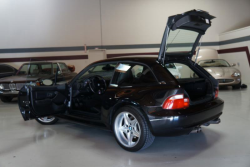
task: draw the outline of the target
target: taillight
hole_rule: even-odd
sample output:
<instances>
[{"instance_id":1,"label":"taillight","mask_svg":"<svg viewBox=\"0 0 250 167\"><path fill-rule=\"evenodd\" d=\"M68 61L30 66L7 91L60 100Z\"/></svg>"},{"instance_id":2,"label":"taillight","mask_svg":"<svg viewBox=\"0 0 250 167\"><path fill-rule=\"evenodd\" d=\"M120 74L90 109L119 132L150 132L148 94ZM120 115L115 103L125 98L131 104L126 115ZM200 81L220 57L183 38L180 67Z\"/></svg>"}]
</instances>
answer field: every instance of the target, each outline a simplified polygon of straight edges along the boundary
<instances>
[{"instance_id":1,"label":"taillight","mask_svg":"<svg viewBox=\"0 0 250 167\"><path fill-rule=\"evenodd\" d=\"M216 88L215 91L215 98L218 98L219 90L219 88Z\"/></svg>"},{"instance_id":2,"label":"taillight","mask_svg":"<svg viewBox=\"0 0 250 167\"><path fill-rule=\"evenodd\" d=\"M176 94L178 95L174 95L165 100L165 102L164 102L162 107L164 108L162 109L184 109L188 107L189 107L189 98L184 98L184 95L182 94Z\"/></svg>"}]
</instances>

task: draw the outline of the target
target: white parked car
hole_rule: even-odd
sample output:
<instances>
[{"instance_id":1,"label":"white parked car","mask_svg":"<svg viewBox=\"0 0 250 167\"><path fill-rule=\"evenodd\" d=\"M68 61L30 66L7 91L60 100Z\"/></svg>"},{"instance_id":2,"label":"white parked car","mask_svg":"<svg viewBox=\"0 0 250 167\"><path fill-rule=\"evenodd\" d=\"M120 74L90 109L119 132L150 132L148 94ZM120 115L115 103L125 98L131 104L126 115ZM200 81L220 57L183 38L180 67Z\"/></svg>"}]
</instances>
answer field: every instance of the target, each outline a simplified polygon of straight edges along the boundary
<instances>
[{"instance_id":1,"label":"white parked car","mask_svg":"<svg viewBox=\"0 0 250 167\"><path fill-rule=\"evenodd\" d=\"M168 63L170 64L166 64L166 67L173 76L177 79L181 78L181 74L179 70L182 69L182 66L177 66L173 63Z\"/></svg>"}]
</instances>

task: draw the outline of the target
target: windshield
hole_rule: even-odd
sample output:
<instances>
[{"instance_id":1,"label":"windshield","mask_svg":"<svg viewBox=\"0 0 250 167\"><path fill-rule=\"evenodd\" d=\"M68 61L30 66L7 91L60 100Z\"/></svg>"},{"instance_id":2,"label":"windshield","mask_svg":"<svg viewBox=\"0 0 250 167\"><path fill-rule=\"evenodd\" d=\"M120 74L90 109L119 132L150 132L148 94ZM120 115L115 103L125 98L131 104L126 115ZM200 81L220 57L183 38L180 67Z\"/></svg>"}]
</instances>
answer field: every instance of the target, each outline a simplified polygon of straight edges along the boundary
<instances>
[{"instance_id":1,"label":"windshield","mask_svg":"<svg viewBox=\"0 0 250 167\"><path fill-rule=\"evenodd\" d=\"M186 30L182 29L178 29L174 31L170 30L169 35L167 41L166 50L167 54L169 52L189 52L191 51L196 40L199 34L200 33L198 33L194 31Z\"/></svg>"},{"instance_id":2,"label":"windshield","mask_svg":"<svg viewBox=\"0 0 250 167\"><path fill-rule=\"evenodd\" d=\"M169 69L176 69L176 67L174 63L167 63L169 64L165 64L165 67Z\"/></svg>"},{"instance_id":3,"label":"windshield","mask_svg":"<svg viewBox=\"0 0 250 167\"><path fill-rule=\"evenodd\" d=\"M218 59L215 59L211 60L203 60L198 63L201 67L230 67L229 63L227 61Z\"/></svg>"},{"instance_id":4,"label":"windshield","mask_svg":"<svg viewBox=\"0 0 250 167\"><path fill-rule=\"evenodd\" d=\"M53 70L52 65L52 63L39 63L37 64L25 64L22 66L17 74L18 75L36 75L40 74L51 75L53 73L52 68Z\"/></svg>"}]
</instances>

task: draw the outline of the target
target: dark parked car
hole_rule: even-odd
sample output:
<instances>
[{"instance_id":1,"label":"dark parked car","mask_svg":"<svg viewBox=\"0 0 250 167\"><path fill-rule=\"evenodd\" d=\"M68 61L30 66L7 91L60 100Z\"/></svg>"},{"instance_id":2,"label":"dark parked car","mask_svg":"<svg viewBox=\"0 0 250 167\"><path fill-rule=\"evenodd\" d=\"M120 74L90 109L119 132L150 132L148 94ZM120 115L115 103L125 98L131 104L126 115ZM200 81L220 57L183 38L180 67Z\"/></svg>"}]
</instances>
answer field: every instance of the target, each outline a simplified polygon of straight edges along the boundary
<instances>
[{"instance_id":1,"label":"dark parked car","mask_svg":"<svg viewBox=\"0 0 250 167\"><path fill-rule=\"evenodd\" d=\"M58 76L57 83L62 84L70 80L75 76L76 76L76 73L72 73L68 68L66 64L61 62L57 63L47 62L33 62L29 63L26 63L22 65L16 74L16 75L8 77L2 78L0 80L0 96L2 101L5 102L10 102L13 98L18 96L18 93L21 88L25 85L34 85L39 86L44 85L42 81L46 79L51 79L52 81L55 77L56 72L58 69Z\"/></svg>"},{"instance_id":2,"label":"dark parked car","mask_svg":"<svg viewBox=\"0 0 250 167\"><path fill-rule=\"evenodd\" d=\"M193 131L198 132L201 125L219 124L224 102L218 96L218 82L205 70L190 59L193 54L200 38L211 24L210 20L214 17L205 12L193 10L183 14L170 17L164 34L158 59L154 58L120 58L103 60L91 64L80 72L70 83L56 86L27 86L23 87L19 94L19 107L24 120L36 119L39 123L47 125L56 123L59 118L77 122L92 122L104 125L114 132L116 140L121 147L129 151L137 151L145 148L151 145L154 140L154 136L169 136L187 134ZM167 70L170 63L177 63L182 66L185 72L181 78L177 79ZM179 47L176 53L169 53L174 51L174 48L166 46L166 42L166 41L183 40L189 44ZM194 77L190 77L190 73L194 73ZM180 30L185 32L175 33ZM185 37L176 36L176 34L181 35Z\"/></svg>"},{"instance_id":3,"label":"dark parked car","mask_svg":"<svg viewBox=\"0 0 250 167\"><path fill-rule=\"evenodd\" d=\"M13 67L9 65L5 64L0 64L0 78L11 76L15 75L17 71L18 70Z\"/></svg>"}]
</instances>

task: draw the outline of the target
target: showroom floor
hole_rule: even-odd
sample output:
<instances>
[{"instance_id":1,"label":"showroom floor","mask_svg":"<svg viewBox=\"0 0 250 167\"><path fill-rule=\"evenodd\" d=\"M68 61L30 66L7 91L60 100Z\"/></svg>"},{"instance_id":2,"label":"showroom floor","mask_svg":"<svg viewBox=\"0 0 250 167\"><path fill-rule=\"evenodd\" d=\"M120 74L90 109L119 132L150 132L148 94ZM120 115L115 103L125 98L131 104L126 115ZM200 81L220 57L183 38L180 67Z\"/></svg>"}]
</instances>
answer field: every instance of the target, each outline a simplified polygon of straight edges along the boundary
<instances>
[{"instance_id":1,"label":"showroom floor","mask_svg":"<svg viewBox=\"0 0 250 167\"><path fill-rule=\"evenodd\" d=\"M250 161L250 87L249 89L239 90L224 89L220 91L220 97L225 100L224 114L222 116L222 123L218 125L212 125L208 127L204 127L202 133L170 138L164 137L157 137L152 146L145 150L134 153L127 152L120 148L116 142L111 132L93 127L75 124L64 121L60 121L57 125L43 126L34 121L24 122L19 112L16 101L8 104L0 102L0 167L19 167L23 166L28 167L49 167L70 166L74 167L81 166L92 166L113 167L133 166L154 167L158 166L195 167L199 166L208 167L222 166L229 167L250 167Z\"/></svg>"}]
</instances>

